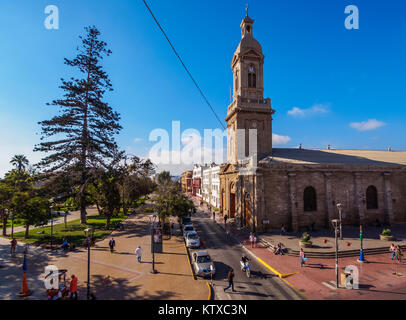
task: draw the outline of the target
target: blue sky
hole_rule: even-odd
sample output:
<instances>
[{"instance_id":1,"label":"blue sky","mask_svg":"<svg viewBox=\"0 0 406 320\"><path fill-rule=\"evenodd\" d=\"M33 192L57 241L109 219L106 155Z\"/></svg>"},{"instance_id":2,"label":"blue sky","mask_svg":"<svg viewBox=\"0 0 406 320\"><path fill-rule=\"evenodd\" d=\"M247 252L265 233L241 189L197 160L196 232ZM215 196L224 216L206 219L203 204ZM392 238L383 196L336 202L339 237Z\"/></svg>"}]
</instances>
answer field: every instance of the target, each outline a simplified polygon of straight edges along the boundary
<instances>
[{"instance_id":1,"label":"blue sky","mask_svg":"<svg viewBox=\"0 0 406 320\"><path fill-rule=\"evenodd\" d=\"M395 150L406 150L406 40L406 22L404 15L406 4L403 0L382 1L368 0L329 1L321 0L230 0L180 1L148 0L150 6L220 117L225 118L232 84L231 59L241 37L239 25L245 13L245 3L250 3L249 15L255 20L254 36L262 45L265 56L264 75L265 97L271 97L274 110L273 132L291 139L280 147L296 147L301 142L305 148L324 148L329 144L336 149L386 149L389 145ZM133 154L146 156L153 143L148 141L149 132L159 127L170 131L173 119L181 121L181 130L195 128L202 133L205 128L220 128L219 124L178 62L141 0L68 0L18 0L2 2L0 6L0 29L2 44L0 52L0 136L0 175L10 169L9 161L14 154L26 154L32 163L38 161L42 155L32 153L33 146L39 142L39 127L36 122L52 117L56 111L44 104L61 96L59 78L71 76L72 70L63 64L63 57L73 58L84 26L96 25L114 54L103 63L116 90L105 97L121 115L124 129L117 139L120 146ZM345 15L344 10L347 5L358 5L360 17L360 30L347 30L344 26ZM59 30L48 30L44 27L45 7L50 4L59 6Z\"/></svg>"}]
</instances>

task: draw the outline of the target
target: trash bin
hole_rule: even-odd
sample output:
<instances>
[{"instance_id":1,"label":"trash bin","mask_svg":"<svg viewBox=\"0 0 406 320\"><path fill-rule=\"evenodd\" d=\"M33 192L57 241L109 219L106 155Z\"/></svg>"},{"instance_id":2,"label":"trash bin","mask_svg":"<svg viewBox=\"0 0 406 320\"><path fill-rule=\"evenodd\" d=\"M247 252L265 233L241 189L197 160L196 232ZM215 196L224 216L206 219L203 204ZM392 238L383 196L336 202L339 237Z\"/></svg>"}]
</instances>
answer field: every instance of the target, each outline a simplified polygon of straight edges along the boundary
<instances>
[{"instance_id":1,"label":"trash bin","mask_svg":"<svg viewBox=\"0 0 406 320\"><path fill-rule=\"evenodd\" d=\"M346 282L348 277L351 276L351 273L345 272L343 273L341 273L341 286L345 288L346 288ZM351 286L353 286L353 279L351 279L350 282Z\"/></svg>"},{"instance_id":2,"label":"trash bin","mask_svg":"<svg viewBox=\"0 0 406 320\"><path fill-rule=\"evenodd\" d=\"M341 286L344 287L346 286L346 281L347 275L345 273L341 273Z\"/></svg>"}]
</instances>

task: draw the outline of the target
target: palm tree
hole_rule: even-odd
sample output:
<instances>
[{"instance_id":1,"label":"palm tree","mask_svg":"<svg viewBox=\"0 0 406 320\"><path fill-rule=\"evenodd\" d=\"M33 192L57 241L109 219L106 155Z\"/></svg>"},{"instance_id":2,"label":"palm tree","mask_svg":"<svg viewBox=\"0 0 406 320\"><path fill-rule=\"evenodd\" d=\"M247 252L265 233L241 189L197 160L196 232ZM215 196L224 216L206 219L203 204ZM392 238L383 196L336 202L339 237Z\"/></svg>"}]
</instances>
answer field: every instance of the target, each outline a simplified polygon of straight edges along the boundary
<instances>
[{"instance_id":1,"label":"palm tree","mask_svg":"<svg viewBox=\"0 0 406 320\"><path fill-rule=\"evenodd\" d=\"M16 167L18 171L21 171L26 168L26 167L29 163L29 162L25 155L15 155L10 162L12 164Z\"/></svg>"}]
</instances>

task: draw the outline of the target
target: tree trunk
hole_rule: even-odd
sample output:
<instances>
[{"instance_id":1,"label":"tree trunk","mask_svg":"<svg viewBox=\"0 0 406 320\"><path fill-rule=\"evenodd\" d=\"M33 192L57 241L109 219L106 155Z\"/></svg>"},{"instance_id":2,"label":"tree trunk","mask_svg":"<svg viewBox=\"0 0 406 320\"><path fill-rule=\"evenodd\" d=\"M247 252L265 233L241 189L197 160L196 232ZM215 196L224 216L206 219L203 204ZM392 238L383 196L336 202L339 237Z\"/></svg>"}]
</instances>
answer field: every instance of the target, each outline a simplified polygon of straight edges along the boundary
<instances>
[{"instance_id":1,"label":"tree trunk","mask_svg":"<svg viewBox=\"0 0 406 320\"><path fill-rule=\"evenodd\" d=\"M80 202L81 220L81 224L86 224L87 220L86 203L86 198L84 194L80 196Z\"/></svg>"},{"instance_id":2,"label":"tree trunk","mask_svg":"<svg viewBox=\"0 0 406 320\"><path fill-rule=\"evenodd\" d=\"M8 218L7 220L7 215L4 215L3 218L3 236L6 236L7 234L7 222Z\"/></svg>"},{"instance_id":3,"label":"tree trunk","mask_svg":"<svg viewBox=\"0 0 406 320\"><path fill-rule=\"evenodd\" d=\"M96 202L97 209L100 216L102 215L98 201L94 201Z\"/></svg>"},{"instance_id":4,"label":"tree trunk","mask_svg":"<svg viewBox=\"0 0 406 320\"><path fill-rule=\"evenodd\" d=\"M107 213L106 226L106 230L109 230L110 228L110 221L111 217L110 212L108 215Z\"/></svg>"},{"instance_id":5,"label":"tree trunk","mask_svg":"<svg viewBox=\"0 0 406 320\"><path fill-rule=\"evenodd\" d=\"M25 239L28 239L29 237L29 225L26 226L25 235Z\"/></svg>"}]
</instances>

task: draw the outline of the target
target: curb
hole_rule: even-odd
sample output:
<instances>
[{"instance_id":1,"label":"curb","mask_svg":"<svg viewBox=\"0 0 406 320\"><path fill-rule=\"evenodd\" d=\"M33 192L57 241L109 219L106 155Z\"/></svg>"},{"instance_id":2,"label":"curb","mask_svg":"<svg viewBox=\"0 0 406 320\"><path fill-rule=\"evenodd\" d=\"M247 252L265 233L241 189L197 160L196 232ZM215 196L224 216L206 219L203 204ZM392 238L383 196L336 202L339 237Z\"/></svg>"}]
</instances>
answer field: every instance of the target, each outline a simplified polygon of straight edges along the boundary
<instances>
[{"instance_id":1,"label":"curb","mask_svg":"<svg viewBox=\"0 0 406 320\"><path fill-rule=\"evenodd\" d=\"M186 247L186 243L184 238L183 237L185 249L187 254L189 264L192 276L194 280L197 280L196 276L193 269L191 261L189 249Z\"/></svg>"},{"instance_id":2,"label":"curb","mask_svg":"<svg viewBox=\"0 0 406 320\"><path fill-rule=\"evenodd\" d=\"M282 274L275 269L273 268L264 261L258 257L252 252L243 245L242 245L245 250L247 251L254 257L262 264L267 268L273 273L276 275L289 286L298 294L307 300L311 300L308 298L301 292L289 282L286 280L284 278L290 275L296 274L298 273Z\"/></svg>"},{"instance_id":3,"label":"curb","mask_svg":"<svg viewBox=\"0 0 406 320\"><path fill-rule=\"evenodd\" d=\"M214 294L212 286L209 284L210 283L206 281L206 283L209 289L209 293L207 301L208 300L214 300Z\"/></svg>"}]
</instances>

